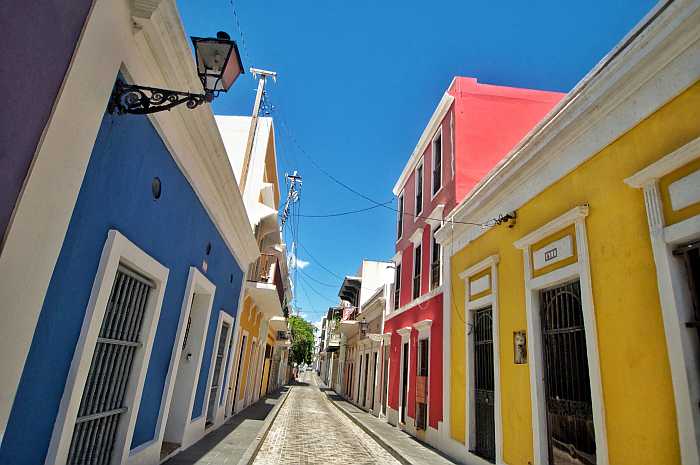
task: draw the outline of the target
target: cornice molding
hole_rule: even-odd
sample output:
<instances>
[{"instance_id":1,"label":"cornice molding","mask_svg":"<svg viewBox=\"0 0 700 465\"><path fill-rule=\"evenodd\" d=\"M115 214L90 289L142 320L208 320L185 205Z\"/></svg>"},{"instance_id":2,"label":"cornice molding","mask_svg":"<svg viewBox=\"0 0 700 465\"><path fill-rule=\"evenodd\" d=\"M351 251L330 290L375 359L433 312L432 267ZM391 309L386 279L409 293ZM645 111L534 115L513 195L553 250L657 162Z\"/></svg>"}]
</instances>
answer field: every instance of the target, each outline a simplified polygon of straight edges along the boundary
<instances>
[{"instance_id":1,"label":"cornice molding","mask_svg":"<svg viewBox=\"0 0 700 465\"><path fill-rule=\"evenodd\" d=\"M595 67L584 78L467 196L453 211L451 217L458 221L482 223L499 213L516 210L552 184L573 170L697 81L700 76L700 70L696 65L700 60L700 3L690 0L677 0L659 4ZM489 229L456 224L454 228L454 250L459 250ZM449 242L445 233L438 236Z\"/></svg>"},{"instance_id":2,"label":"cornice molding","mask_svg":"<svg viewBox=\"0 0 700 465\"><path fill-rule=\"evenodd\" d=\"M523 250L535 243L584 218L589 214L589 207L585 205L575 207L567 212L521 238L513 243L516 248Z\"/></svg>"},{"instance_id":3,"label":"cornice molding","mask_svg":"<svg viewBox=\"0 0 700 465\"><path fill-rule=\"evenodd\" d=\"M699 137L688 143L667 155L645 168L624 180L625 183L634 188L640 188L658 180L660 178L673 171L684 166L694 160L700 157L700 137Z\"/></svg>"},{"instance_id":4,"label":"cornice molding","mask_svg":"<svg viewBox=\"0 0 700 465\"><path fill-rule=\"evenodd\" d=\"M479 262L463 271L458 275L461 280L465 280L474 275L478 273L499 263L499 255L495 254L488 257Z\"/></svg>"},{"instance_id":5,"label":"cornice molding","mask_svg":"<svg viewBox=\"0 0 700 465\"><path fill-rule=\"evenodd\" d=\"M454 100L453 96L445 92L433 113L420 138L396 183L393 188L394 195L398 196L401 192L405 183L414 170L426 149L428 145L432 140L434 134L449 110Z\"/></svg>"},{"instance_id":6,"label":"cornice molding","mask_svg":"<svg viewBox=\"0 0 700 465\"><path fill-rule=\"evenodd\" d=\"M210 106L206 105L194 110L176 108L171 111L149 115L151 121L178 165L183 172L243 271L258 257L259 251L238 186ZM201 92L201 86L185 33L174 0L162 0L140 32L134 36L139 45L137 59L126 62L126 73L138 84L177 89L194 92Z\"/></svg>"}]
</instances>

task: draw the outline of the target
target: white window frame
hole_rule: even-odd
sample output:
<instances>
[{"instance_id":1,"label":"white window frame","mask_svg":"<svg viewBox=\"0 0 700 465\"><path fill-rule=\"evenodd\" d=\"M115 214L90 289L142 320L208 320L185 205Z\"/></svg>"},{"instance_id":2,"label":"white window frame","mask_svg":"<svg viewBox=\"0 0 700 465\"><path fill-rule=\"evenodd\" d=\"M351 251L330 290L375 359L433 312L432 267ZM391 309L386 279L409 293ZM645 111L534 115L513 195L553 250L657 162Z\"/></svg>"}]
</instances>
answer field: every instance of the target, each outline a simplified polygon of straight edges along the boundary
<instances>
[{"instance_id":1,"label":"white window frame","mask_svg":"<svg viewBox=\"0 0 700 465\"><path fill-rule=\"evenodd\" d=\"M100 330L119 264L123 264L152 281L154 287L151 291L147 301L140 338L143 343L137 350L134 356L131 374L123 402L128 409L122 416L115 438L115 445L112 453L113 463L125 463L128 458L142 393L162 304L169 270L134 244L117 230L109 230L103 249L85 314L79 338L76 346L57 415L51 440L47 453L45 464L57 465L66 463L80 403Z\"/></svg>"},{"instance_id":2,"label":"white window frame","mask_svg":"<svg viewBox=\"0 0 700 465\"><path fill-rule=\"evenodd\" d=\"M430 360L432 352L431 343L431 332L432 320L428 319L424 319L411 325L417 332L416 357L417 361L420 356L419 354L420 340L427 340L428 348L428 365L427 369L428 373L426 384L426 424L425 433L427 433L430 427L429 416L431 406L430 397L431 369L431 365ZM409 345L409 355L410 353L410 343ZM417 416L417 407L416 409L416 418Z\"/></svg>"},{"instance_id":3,"label":"white window frame","mask_svg":"<svg viewBox=\"0 0 700 465\"><path fill-rule=\"evenodd\" d=\"M414 223L418 220L418 216L422 214L425 208L425 181L424 160L422 157L417 164L414 170L414 203L415 201L414 210ZM421 171L421 190L421 209L422 210L418 211L418 202L416 202L419 182L418 181L418 174L419 168Z\"/></svg>"},{"instance_id":4,"label":"white window frame","mask_svg":"<svg viewBox=\"0 0 700 465\"><path fill-rule=\"evenodd\" d=\"M444 173L444 141L443 126L442 123L435 133L431 141L431 157L432 162L431 169L431 178L430 182L431 190L431 203L437 195L441 192L445 184L443 175ZM441 162L440 185L437 191L434 191L434 174L436 163L435 164L436 157L435 146L435 142L439 137L441 142L440 147L440 156Z\"/></svg>"},{"instance_id":5,"label":"white window frame","mask_svg":"<svg viewBox=\"0 0 700 465\"><path fill-rule=\"evenodd\" d=\"M495 463L503 463L503 443L501 391L500 376L500 333L499 329L500 317L498 295L498 289L497 266L499 262L499 255L491 255L459 274L459 278L464 282L465 290L464 298L466 314L464 331L466 335L465 342L466 366L465 374L466 398L465 426L467 445L467 453L471 460L479 462L485 460L469 451L475 449L476 437L475 418L474 377L474 349L472 343L475 311L491 306L492 312L492 329L494 372L494 414L495 436ZM490 284L488 295L470 301L470 279L477 274L489 269Z\"/></svg>"},{"instance_id":6,"label":"white window frame","mask_svg":"<svg viewBox=\"0 0 700 465\"><path fill-rule=\"evenodd\" d=\"M203 427L206 423L208 412L209 400L213 383L214 372L217 348L219 344L222 328L224 324L229 325L229 330L228 339L225 343L221 370L219 374L217 397L225 388L224 381L226 374L226 360L230 358L231 343L231 339L234 329L234 318L223 310L219 310L216 330L213 343L203 407L202 415L193 421L201 420ZM208 429L214 429L221 425L224 418L224 414L228 392L225 392L223 401L216 401L213 425Z\"/></svg>"},{"instance_id":7,"label":"white window frame","mask_svg":"<svg viewBox=\"0 0 700 465\"><path fill-rule=\"evenodd\" d=\"M204 433L196 430L196 425L190 420L193 409L209 324L210 317L216 286L212 283L195 267L190 267L184 296L182 300L180 318L172 352L170 365L167 376L156 428L156 434L154 439L133 449L129 455L129 464L159 463L162 443L165 439L165 432L172 413L172 408L175 403L183 403L185 407L182 418L173 419L178 422L176 434L178 438L171 438L172 441L181 444L181 448L187 447ZM192 310L194 293L201 299L208 299L197 305L203 305L203 333L199 335L190 333L189 338L199 337L201 341L195 348L193 355L194 371L188 383L192 386L186 399L175 399L175 389L178 378L178 370L183 357L182 348L188 319Z\"/></svg>"},{"instance_id":8,"label":"white window frame","mask_svg":"<svg viewBox=\"0 0 700 465\"><path fill-rule=\"evenodd\" d=\"M233 388L233 397L232 406L234 415L245 408L245 387L241 387L241 382L239 378L245 378L245 375L243 371L244 367L242 365L247 357L247 348L250 344L250 335L249 331L241 327L239 332L235 355L237 362L235 369L236 373L232 382ZM236 396L236 383L238 383L238 390L243 389L243 397ZM241 353L241 347L243 344L243 349ZM238 365L241 365L239 370Z\"/></svg>"},{"instance_id":9,"label":"white window frame","mask_svg":"<svg viewBox=\"0 0 700 465\"><path fill-rule=\"evenodd\" d=\"M424 249L422 241L414 244L413 255L412 271L411 290L411 301L415 300L421 296L421 287L424 274L423 265L423 257ZM420 247L421 254L419 263L421 272L420 277L418 284L418 292L417 297L415 291L416 254L418 247ZM422 228L418 230L421 232L421 238L422 236Z\"/></svg>"},{"instance_id":10,"label":"white window frame","mask_svg":"<svg viewBox=\"0 0 700 465\"><path fill-rule=\"evenodd\" d=\"M431 225L430 236L430 255L429 288L429 292L433 290L432 273L432 269L434 249L436 242L440 246L440 244L436 241L435 234L440 227L438 223L436 226ZM442 253L443 251L441 246L440 255L440 263L438 281L436 288L441 287L443 278L442 269L442 264L443 260Z\"/></svg>"},{"instance_id":11,"label":"white window frame","mask_svg":"<svg viewBox=\"0 0 700 465\"><path fill-rule=\"evenodd\" d=\"M397 198L398 199L397 206L399 211L397 213L397 231L398 227L399 221L401 225L401 229L397 232L397 236L396 243L397 243L402 239L404 235L405 223L405 198L404 191L402 191Z\"/></svg>"},{"instance_id":12,"label":"white window frame","mask_svg":"<svg viewBox=\"0 0 700 465\"><path fill-rule=\"evenodd\" d=\"M585 333L595 436L597 465L608 465L608 451L603 391L601 376L597 330L593 299L585 220L589 210L586 205L575 207L564 214L525 236L514 243L515 247L523 251L527 324L528 361L530 373L534 459L536 463L545 465L549 463L546 414L546 402L543 383L544 375L539 293L540 290L578 279L580 283L582 309ZM531 245L573 224L574 225L577 254L577 262L554 270L538 277L533 277L530 256Z\"/></svg>"},{"instance_id":13,"label":"white window frame","mask_svg":"<svg viewBox=\"0 0 700 465\"><path fill-rule=\"evenodd\" d=\"M680 447L681 461L684 465L700 463L700 442L696 441L700 434L700 414L697 407L697 400L700 396L700 377L696 370L698 359L693 345L698 343L691 339L695 337L685 326L687 309L692 308L685 270L677 258L673 256L673 250L678 246L700 238L700 214L666 227L659 182L662 177L700 158L700 138L697 138L667 155L625 180L628 185L643 191L648 224L654 259L671 374Z\"/></svg>"},{"instance_id":14,"label":"white window frame","mask_svg":"<svg viewBox=\"0 0 700 465\"><path fill-rule=\"evenodd\" d=\"M399 393L399 399L397 415L397 427L403 430L407 429L408 421L409 418L407 405L405 412L405 416L402 424L401 412L404 404L410 396L411 392L410 382L407 382L406 395L404 399L402 387L404 379L403 367L404 365L404 344L408 343L407 375L410 381L411 363L411 343L410 338L412 327L404 327L396 330L397 333L401 338L399 350L399 383L398 387Z\"/></svg>"}]
</instances>

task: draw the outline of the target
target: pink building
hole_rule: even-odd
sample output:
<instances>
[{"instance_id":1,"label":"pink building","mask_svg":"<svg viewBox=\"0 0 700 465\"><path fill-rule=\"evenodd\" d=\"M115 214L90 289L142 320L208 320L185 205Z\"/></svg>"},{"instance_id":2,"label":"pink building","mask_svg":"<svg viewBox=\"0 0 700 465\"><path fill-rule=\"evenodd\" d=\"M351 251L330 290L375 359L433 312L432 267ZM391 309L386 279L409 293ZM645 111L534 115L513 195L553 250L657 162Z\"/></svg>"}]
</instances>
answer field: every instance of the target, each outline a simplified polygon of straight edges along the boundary
<instances>
[{"instance_id":1,"label":"pink building","mask_svg":"<svg viewBox=\"0 0 700 465\"><path fill-rule=\"evenodd\" d=\"M393 309L386 317L384 332L391 334L387 421L438 447L440 443L440 424L443 419L443 313L441 251L433 235L454 207L550 110L564 95L558 93L481 84L474 78L456 77L438 104L393 189L398 199L396 254L393 259L396 266Z\"/></svg>"}]
</instances>

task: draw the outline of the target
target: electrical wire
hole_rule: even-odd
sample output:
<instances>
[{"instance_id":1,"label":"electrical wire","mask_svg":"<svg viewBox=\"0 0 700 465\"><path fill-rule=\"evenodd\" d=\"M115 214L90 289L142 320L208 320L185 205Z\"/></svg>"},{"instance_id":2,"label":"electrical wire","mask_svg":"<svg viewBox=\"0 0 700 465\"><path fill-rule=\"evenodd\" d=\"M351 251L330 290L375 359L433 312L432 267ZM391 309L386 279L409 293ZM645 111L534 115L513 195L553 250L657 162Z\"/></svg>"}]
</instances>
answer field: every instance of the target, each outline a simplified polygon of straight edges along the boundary
<instances>
[{"instance_id":1,"label":"electrical wire","mask_svg":"<svg viewBox=\"0 0 700 465\"><path fill-rule=\"evenodd\" d=\"M302 269L300 267L299 271L308 278L317 283L318 284L322 285L327 287L338 288L338 285L332 284L328 284L316 279L307 273Z\"/></svg>"},{"instance_id":2,"label":"electrical wire","mask_svg":"<svg viewBox=\"0 0 700 465\"><path fill-rule=\"evenodd\" d=\"M334 272L322 264L319 260L315 258L303 244L299 244L303 250L307 253L312 260L323 269L332 275L339 279L344 279L344 277Z\"/></svg>"},{"instance_id":3,"label":"electrical wire","mask_svg":"<svg viewBox=\"0 0 700 465\"><path fill-rule=\"evenodd\" d=\"M345 189L370 202L377 208L381 207L402 215L420 219L443 222L443 218L433 218L428 216L401 211L389 205L394 199L384 202L380 202L366 195L350 186L336 177L325 169L312 158L309 154L299 143L292 133L283 115L276 106L271 106L279 120L282 127L291 141L296 147L309 161L315 168L331 180ZM460 224L485 228L493 226L502 223L506 215L499 215L499 217L491 219L484 223L450 220L456 224ZM309 217L327 217L342 216L346 214L358 213L370 210L373 208L367 208L349 212L339 212L343 214L314 215Z\"/></svg>"},{"instance_id":4,"label":"electrical wire","mask_svg":"<svg viewBox=\"0 0 700 465\"><path fill-rule=\"evenodd\" d=\"M299 217L310 218L320 218L337 217L349 215L363 212L381 207L382 205L374 205L369 207L361 209L339 212L323 214L300 214ZM387 204L392 202L393 201L388 201Z\"/></svg>"}]
</instances>

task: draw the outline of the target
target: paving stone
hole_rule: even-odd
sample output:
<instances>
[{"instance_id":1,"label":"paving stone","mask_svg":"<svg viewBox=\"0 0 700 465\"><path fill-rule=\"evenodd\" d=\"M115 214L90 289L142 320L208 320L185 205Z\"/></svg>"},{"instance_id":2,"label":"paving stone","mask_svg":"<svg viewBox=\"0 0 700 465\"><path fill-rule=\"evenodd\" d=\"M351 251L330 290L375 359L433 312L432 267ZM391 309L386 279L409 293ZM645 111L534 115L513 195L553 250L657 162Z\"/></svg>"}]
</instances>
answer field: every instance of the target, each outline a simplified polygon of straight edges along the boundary
<instances>
[{"instance_id":1,"label":"paving stone","mask_svg":"<svg viewBox=\"0 0 700 465\"><path fill-rule=\"evenodd\" d=\"M331 465L344 465L350 463L357 465L373 464L388 465L399 465L398 461L373 439L331 404L326 395L321 392L311 372L303 372L302 382L295 385L273 424L254 461L254 465L304 465L308 464Z\"/></svg>"}]
</instances>

